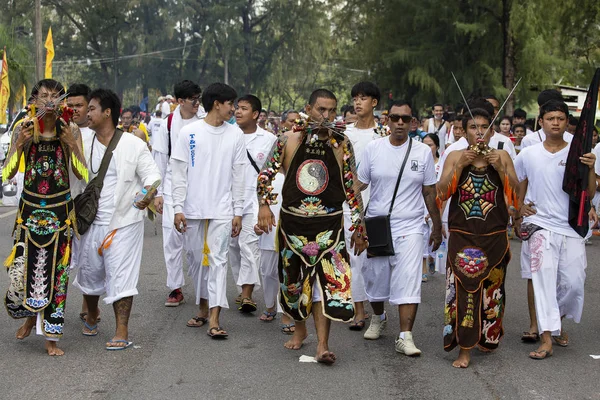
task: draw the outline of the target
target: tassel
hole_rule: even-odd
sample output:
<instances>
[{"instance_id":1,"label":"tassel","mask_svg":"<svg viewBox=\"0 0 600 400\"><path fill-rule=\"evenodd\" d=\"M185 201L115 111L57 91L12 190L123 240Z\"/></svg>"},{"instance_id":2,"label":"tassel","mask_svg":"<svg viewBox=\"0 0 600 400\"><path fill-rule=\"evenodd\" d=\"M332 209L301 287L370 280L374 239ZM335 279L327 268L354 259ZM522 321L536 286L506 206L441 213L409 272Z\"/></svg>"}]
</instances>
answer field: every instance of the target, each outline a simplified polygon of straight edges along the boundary
<instances>
[{"instance_id":1,"label":"tassel","mask_svg":"<svg viewBox=\"0 0 600 400\"><path fill-rule=\"evenodd\" d=\"M14 260L16 256L17 243L13 247L11 252L7 258L5 259L4 264L5 267L8 268L14 263Z\"/></svg>"},{"instance_id":2,"label":"tassel","mask_svg":"<svg viewBox=\"0 0 600 400\"><path fill-rule=\"evenodd\" d=\"M88 171L87 167L79 160L73 152L71 154L72 164L74 168L82 178L83 179L87 182L88 182L89 178Z\"/></svg>"},{"instance_id":3,"label":"tassel","mask_svg":"<svg viewBox=\"0 0 600 400\"><path fill-rule=\"evenodd\" d=\"M205 228L203 253L203 257L202 266L208 267L210 266L208 258L208 254L210 253L210 250L207 243L208 223L207 221Z\"/></svg>"},{"instance_id":4,"label":"tassel","mask_svg":"<svg viewBox=\"0 0 600 400\"><path fill-rule=\"evenodd\" d=\"M65 251L60 263L61 263L61 265L65 266L69 265L70 259L70 239L65 249Z\"/></svg>"},{"instance_id":5,"label":"tassel","mask_svg":"<svg viewBox=\"0 0 600 400\"><path fill-rule=\"evenodd\" d=\"M2 180L7 182L10 172L14 170L17 165L19 161L18 157L18 153L16 150L11 156L10 158L5 164L2 170Z\"/></svg>"}]
</instances>

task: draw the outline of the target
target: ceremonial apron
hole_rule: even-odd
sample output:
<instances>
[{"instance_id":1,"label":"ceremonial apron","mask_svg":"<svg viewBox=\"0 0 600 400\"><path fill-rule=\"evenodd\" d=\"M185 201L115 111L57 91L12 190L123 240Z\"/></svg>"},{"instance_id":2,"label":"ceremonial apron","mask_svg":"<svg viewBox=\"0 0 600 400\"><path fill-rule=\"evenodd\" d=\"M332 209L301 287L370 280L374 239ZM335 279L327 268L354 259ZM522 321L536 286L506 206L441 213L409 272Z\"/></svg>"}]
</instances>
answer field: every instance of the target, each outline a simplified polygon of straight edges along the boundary
<instances>
[{"instance_id":1,"label":"ceremonial apron","mask_svg":"<svg viewBox=\"0 0 600 400\"><path fill-rule=\"evenodd\" d=\"M449 212L449 231L448 254L446 270L446 284L444 346L448 352L457 345L466 350L478 345L488 349L496 349L503 334L502 325L505 301L504 282L507 264L510 260L509 244L506 231L509 220L502 180L497 171L490 165L483 169L466 167L460 176L457 191L452 195Z\"/></svg>"},{"instance_id":2,"label":"ceremonial apron","mask_svg":"<svg viewBox=\"0 0 600 400\"><path fill-rule=\"evenodd\" d=\"M10 316L14 318L29 317L43 311L42 329L46 337L60 337L63 332L65 304L68 281L68 270L70 262L70 249L75 217L69 186L68 161L59 139L46 140L42 138L39 143L32 143L27 154L23 193L19 205L15 227L15 246L10 257L13 261L9 266L10 285L5 298L5 305Z\"/></svg>"},{"instance_id":3,"label":"ceremonial apron","mask_svg":"<svg viewBox=\"0 0 600 400\"><path fill-rule=\"evenodd\" d=\"M280 301L284 311L296 320L304 320L310 315L313 301L313 288L319 291L324 315L333 320L348 321L354 317L354 310L350 287L351 275L347 252L345 248L342 207L346 197L340 166L332 148L324 141L317 141L307 144L303 142L298 148L288 169L281 193L282 199L278 233L279 267L279 275L281 291Z\"/></svg>"}]
</instances>

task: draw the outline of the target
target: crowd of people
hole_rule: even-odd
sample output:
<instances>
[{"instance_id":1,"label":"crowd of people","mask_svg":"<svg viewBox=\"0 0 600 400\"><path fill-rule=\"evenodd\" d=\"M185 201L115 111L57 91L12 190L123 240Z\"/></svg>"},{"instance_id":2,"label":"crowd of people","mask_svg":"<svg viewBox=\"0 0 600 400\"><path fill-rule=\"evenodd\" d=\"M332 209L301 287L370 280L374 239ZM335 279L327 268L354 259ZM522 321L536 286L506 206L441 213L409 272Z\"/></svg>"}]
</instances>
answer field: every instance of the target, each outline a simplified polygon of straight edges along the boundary
<instances>
[{"instance_id":1,"label":"crowd of people","mask_svg":"<svg viewBox=\"0 0 600 400\"><path fill-rule=\"evenodd\" d=\"M235 306L241 313L258 313L260 322L271 322L281 314L281 332L292 336L283 345L290 350L300 349L307 336L306 321L312 313L318 338L316 361L332 365L337 359L329 347L330 321L346 321L350 330L364 331L363 339L377 340L387 328L386 302L397 307L399 318L394 351L407 356L421 355L413 332L423 283L436 271L446 273L443 332L445 351L460 347L453 367L468 368L472 348L494 352L503 336L506 268L511 259L509 232L512 228L523 241L520 260L522 278L527 281L530 323L521 340L540 344L528 357L541 360L553 355L553 344L568 346L569 338L561 325L564 317L580 322L583 305L586 262L585 239L568 224L568 196L562 189L574 122L559 92L547 89L539 94L538 131L525 124L526 113L518 108L511 116L500 116L500 102L493 96L472 96L450 116L441 103L431 107L432 117L421 120L409 102L394 101L382 112L380 89L373 82L358 82L351 90L352 105L338 108L337 96L327 89L315 89L302 110L287 110L280 116L264 110L260 99L252 94L240 95L228 84L214 83L204 89L188 79L174 85L173 95L160 98L153 116L143 116L137 107L124 108L114 91L75 84L67 89L54 80L44 79L33 88L30 101L12 128L11 145L2 171L3 181L23 173L23 186L15 222L14 245L5 263L10 278L5 307L12 318L26 318L16 335L21 340L35 332L44 336L48 355L63 355L57 344L63 333L68 281L83 293L81 317L83 336L97 336L100 319L99 298L113 307L116 323L114 335L105 345L107 350L124 350L131 346L128 322L137 288L142 257L145 215L161 214L164 261L168 293L164 306L175 307L185 303L184 256L198 312L185 323L190 328L206 327L211 339L226 339L229 334L221 323L221 311L230 308L227 281L229 267L236 285ZM579 158L589 168L588 191L593 204L598 200L596 180L600 174L599 147ZM266 309L259 312L254 292L261 285ZM589 214L592 226L598 220L593 205Z\"/></svg>"}]
</instances>

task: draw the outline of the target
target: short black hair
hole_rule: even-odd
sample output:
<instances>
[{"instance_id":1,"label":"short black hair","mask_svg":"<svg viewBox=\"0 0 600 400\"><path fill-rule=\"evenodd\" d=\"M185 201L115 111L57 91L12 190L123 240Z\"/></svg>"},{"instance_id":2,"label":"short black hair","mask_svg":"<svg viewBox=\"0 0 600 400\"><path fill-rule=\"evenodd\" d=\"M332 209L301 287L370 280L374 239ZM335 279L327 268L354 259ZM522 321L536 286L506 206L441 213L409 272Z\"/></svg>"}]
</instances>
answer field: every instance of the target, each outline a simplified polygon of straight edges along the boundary
<instances>
[{"instance_id":1,"label":"short black hair","mask_svg":"<svg viewBox=\"0 0 600 400\"><path fill-rule=\"evenodd\" d=\"M32 97L36 97L38 94L40 89L43 87L50 90L57 91L60 96L65 95L65 89L63 85L59 82L53 79L43 79L38 82L32 89L31 94Z\"/></svg>"},{"instance_id":2,"label":"short black hair","mask_svg":"<svg viewBox=\"0 0 600 400\"><path fill-rule=\"evenodd\" d=\"M70 86L67 91L68 97L72 97L83 96L87 100L91 91L90 87L84 84L80 84L76 83Z\"/></svg>"},{"instance_id":3,"label":"short black hair","mask_svg":"<svg viewBox=\"0 0 600 400\"><path fill-rule=\"evenodd\" d=\"M558 112L562 112L565 114L565 118L569 116L569 112L568 107L564 101L552 99L544 103L540 108L540 114L539 118L543 118L546 113L558 111Z\"/></svg>"},{"instance_id":4,"label":"short black hair","mask_svg":"<svg viewBox=\"0 0 600 400\"><path fill-rule=\"evenodd\" d=\"M174 85L174 95L176 99L188 99L201 94L201 89L199 85L189 80L184 80Z\"/></svg>"},{"instance_id":5,"label":"short black hair","mask_svg":"<svg viewBox=\"0 0 600 400\"><path fill-rule=\"evenodd\" d=\"M520 108L516 109L515 109L513 113L513 118L519 118L526 119L527 115L526 111Z\"/></svg>"},{"instance_id":6,"label":"short black hair","mask_svg":"<svg viewBox=\"0 0 600 400\"><path fill-rule=\"evenodd\" d=\"M538 106L542 107L544 104L551 100L555 100L559 101L564 102L564 99L562 95L558 90L554 89L546 89L539 93L537 100Z\"/></svg>"},{"instance_id":7,"label":"short black hair","mask_svg":"<svg viewBox=\"0 0 600 400\"><path fill-rule=\"evenodd\" d=\"M485 110L490 116L494 115L495 111L493 105L488 101L487 101L485 97L472 97L467 100L467 106L472 110L477 108ZM468 116L468 108L463 116Z\"/></svg>"},{"instance_id":8,"label":"short black hair","mask_svg":"<svg viewBox=\"0 0 600 400\"><path fill-rule=\"evenodd\" d=\"M202 103L203 107L207 113L212 111L215 101L218 101L220 103L224 103L228 101L234 101L237 97L237 92L230 86L226 84L220 83L213 83L206 88L202 96Z\"/></svg>"},{"instance_id":9,"label":"short black hair","mask_svg":"<svg viewBox=\"0 0 600 400\"><path fill-rule=\"evenodd\" d=\"M423 142L425 138L429 138L433 141L437 148L436 153L436 157L440 158L439 157L439 153L440 143L438 135L433 133L429 133L423 137Z\"/></svg>"},{"instance_id":10,"label":"short black hair","mask_svg":"<svg viewBox=\"0 0 600 400\"><path fill-rule=\"evenodd\" d=\"M158 117L162 117L162 111L160 110L156 110L155 112L155 116Z\"/></svg>"},{"instance_id":11,"label":"short black hair","mask_svg":"<svg viewBox=\"0 0 600 400\"><path fill-rule=\"evenodd\" d=\"M353 114L355 114L356 113L354 107L352 106L347 106L343 112L343 117L345 118L348 113Z\"/></svg>"},{"instance_id":12,"label":"short black hair","mask_svg":"<svg viewBox=\"0 0 600 400\"><path fill-rule=\"evenodd\" d=\"M381 99L381 93L379 88L373 82L364 81L356 84L352 87L351 92L351 97L353 98L360 95L370 97L377 100L378 104Z\"/></svg>"},{"instance_id":13,"label":"short black hair","mask_svg":"<svg viewBox=\"0 0 600 400\"><path fill-rule=\"evenodd\" d=\"M463 116L462 125L466 133L468 123L471 119L472 121L471 114L473 118L478 117L482 117L487 119L490 124L492 120L491 114L492 116L493 112L491 113L487 110L483 108L472 108L470 114L468 113ZM490 104L491 105L490 103L486 101L486 103Z\"/></svg>"},{"instance_id":14,"label":"short black hair","mask_svg":"<svg viewBox=\"0 0 600 400\"><path fill-rule=\"evenodd\" d=\"M502 122L504 120L508 120L512 127L512 117L508 116L504 116L500 118L499 122Z\"/></svg>"},{"instance_id":15,"label":"short black hair","mask_svg":"<svg viewBox=\"0 0 600 400\"><path fill-rule=\"evenodd\" d=\"M525 125L523 124L515 124L512 128L514 133L517 130L515 129L522 128L526 134L527 130L527 129Z\"/></svg>"},{"instance_id":16,"label":"short black hair","mask_svg":"<svg viewBox=\"0 0 600 400\"><path fill-rule=\"evenodd\" d=\"M96 99L100 105L102 111L109 109L111 110L111 118L115 128L118 124L119 114L121 107L121 102L119 98L116 93L111 90L102 88L99 88L92 91L89 96L90 101L92 99Z\"/></svg>"},{"instance_id":17,"label":"short black hair","mask_svg":"<svg viewBox=\"0 0 600 400\"><path fill-rule=\"evenodd\" d=\"M572 115L569 115L568 125L577 125L579 121L577 118Z\"/></svg>"},{"instance_id":18,"label":"short black hair","mask_svg":"<svg viewBox=\"0 0 600 400\"><path fill-rule=\"evenodd\" d=\"M435 103L434 105L433 103L432 110L436 107L442 107L443 110L444 106L444 105L440 103Z\"/></svg>"},{"instance_id":19,"label":"short black hair","mask_svg":"<svg viewBox=\"0 0 600 400\"><path fill-rule=\"evenodd\" d=\"M299 112L293 109L291 109L283 112L281 116L281 120L284 121L288 119L289 114L299 114Z\"/></svg>"},{"instance_id":20,"label":"short black hair","mask_svg":"<svg viewBox=\"0 0 600 400\"><path fill-rule=\"evenodd\" d=\"M313 91L310 96L308 102L309 105L314 106L317 100L317 99L322 98L335 100L337 104L337 99L333 92L327 89L322 88Z\"/></svg>"},{"instance_id":21,"label":"short black hair","mask_svg":"<svg viewBox=\"0 0 600 400\"><path fill-rule=\"evenodd\" d=\"M388 113L391 113L391 109L394 107L408 106L411 110L411 114L412 112L412 107L410 103L404 100L394 100L390 105L388 109Z\"/></svg>"},{"instance_id":22,"label":"short black hair","mask_svg":"<svg viewBox=\"0 0 600 400\"><path fill-rule=\"evenodd\" d=\"M483 98L487 100L487 99L491 99L495 100L499 102L498 98L495 95L491 94L487 94L481 97L483 97Z\"/></svg>"},{"instance_id":23,"label":"short black hair","mask_svg":"<svg viewBox=\"0 0 600 400\"><path fill-rule=\"evenodd\" d=\"M121 116L122 115L126 113L131 113L133 118L134 115L135 117L135 110L130 107L126 107L128 108L124 108L121 112Z\"/></svg>"},{"instance_id":24,"label":"short black hair","mask_svg":"<svg viewBox=\"0 0 600 400\"><path fill-rule=\"evenodd\" d=\"M238 98L237 102L244 101L250 104L252 111L253 112L258 111L260 115L260 113L262 109L262 104L260 100L257 96L250 94L248 94Z\"/></svg>"}]
</instances>

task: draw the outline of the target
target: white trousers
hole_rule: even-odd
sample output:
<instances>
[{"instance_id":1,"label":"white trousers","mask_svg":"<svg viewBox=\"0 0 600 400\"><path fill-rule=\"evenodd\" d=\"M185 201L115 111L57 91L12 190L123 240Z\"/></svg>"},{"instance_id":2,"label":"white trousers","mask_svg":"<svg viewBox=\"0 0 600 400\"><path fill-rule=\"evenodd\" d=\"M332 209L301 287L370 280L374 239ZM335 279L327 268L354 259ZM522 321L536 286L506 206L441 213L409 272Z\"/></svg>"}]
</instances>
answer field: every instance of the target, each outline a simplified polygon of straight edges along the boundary
<instances>
[{"instance_id":1,"label":"white trousers","mask_svg":"<svg viewBox=\"0 0 600 400\"><path fill-rule=\"evenodd\" d=\"M226 294L227 262L231 236L232 224L231 219L221 220L207 220L187 219L187 230L184 234L184 247L188 254L188 259L190 266L189 274L192 278L196 291L196 304L200 304L200 298L208 299L209 308L218 307L229 308ZM206 239L210 251L208 255L209 267L202 267L204 243Z\"/></svg>"},{"instance_id":2,"label":"white trousers","mask_svg":"<svg viewBox=\"0 0 600 400\"><path fill-rule=\"evenodd\" d=\"M185 283L183 268L183 262L184 240L183 235L176 230L174 226L174 210L172 205L165 202L163 206L163 221L162 225L163 239L163 250L167 273L167 287L171 290L182 288Z\"/></svg>"},{"instance_id":3,"label":"white trousers","mask_svg":"<svg viewBox=\"0 0 600 400\"><path fill-rule=\"evenodd\" d=\"M266 308L272 308L276 306L279 290L278 263L279 254L276 251L266 250L261 250L260 265L260 270L262 277L264 299Z\"/></svg>"},{"instance_id":4,"label":"white trousers","mask_svg":"<svg viewBox=\"0 0 600 400\"><path fill-rule=\"evenodd\" d=\"M371 302L380 302L389 301L391 305L414 304L419 304L421 299L422 258L423 254L423 234L411 234L394 238L395 256L367 258L363 265L363 274L365 281L367 299Z\"/></svg>"},{"instance_id":5,"label":"white trousers","mask_svg":"<svg viewBox=\"0 0 600 400\"><path fill-rule=\"evenodd\" d=\"M79 245L79 263L76 276L73 285L79 288L85 295L100 296L106 293L104 300L105 304L111 304L123 298L138 295L137 285L142 256L144 229L143 220L136 223L120 228L115 231L109 231L109 226L92 224L87 233L81 237ZM101 254L98 253L102 247Z\"/></svg>"},{"instance_id":6,"label":"white trousers","mask_svg":"<svg viewBox=\"0 0 600 400\"><path fill-rule=\"evenodd\" d=\"M229 253L229 262L236 285L241 288L242 285L251 285L260 286L259 269L260 257L259 242L259 238L254 231L254 227L257 222L257 218L252 214L245 214L242 218L242 229L239 236L231 239Z\"/></svg>"},{"instance_id":7,"label":"white trousers","mask_svg":"<svg viewBox=\"0 0 600 400\"><path fill-rule=\"evenodd\" d=\"M366 259L367 252L365 251L359 256L354 256L354 251L350 246L353 232L349 231L349 227L352 225L350 213L344 213L344 231L346 248L348 252L352 276L351 279L351 289L352 297L355 303L359 302L363 302L367 300L367 296L365 290L365 281L362 273L363 265Z\"/></svg>"},{"instance_id":8,"label":"white trousers","mask_svg":"<svg viewBox=\"0 0 600 400\"><path fill-rule=\"evenodd\" d=\"M535 304L539 332L549 331L555 336L560 335L561 325L561 316L573 319L576 323L580 323L584 301L584 287L587 263L584 240L581 238L569 237L543 229L534 233L529 240L530 265L535 296Z\"/></svg>"}]
</instances>

